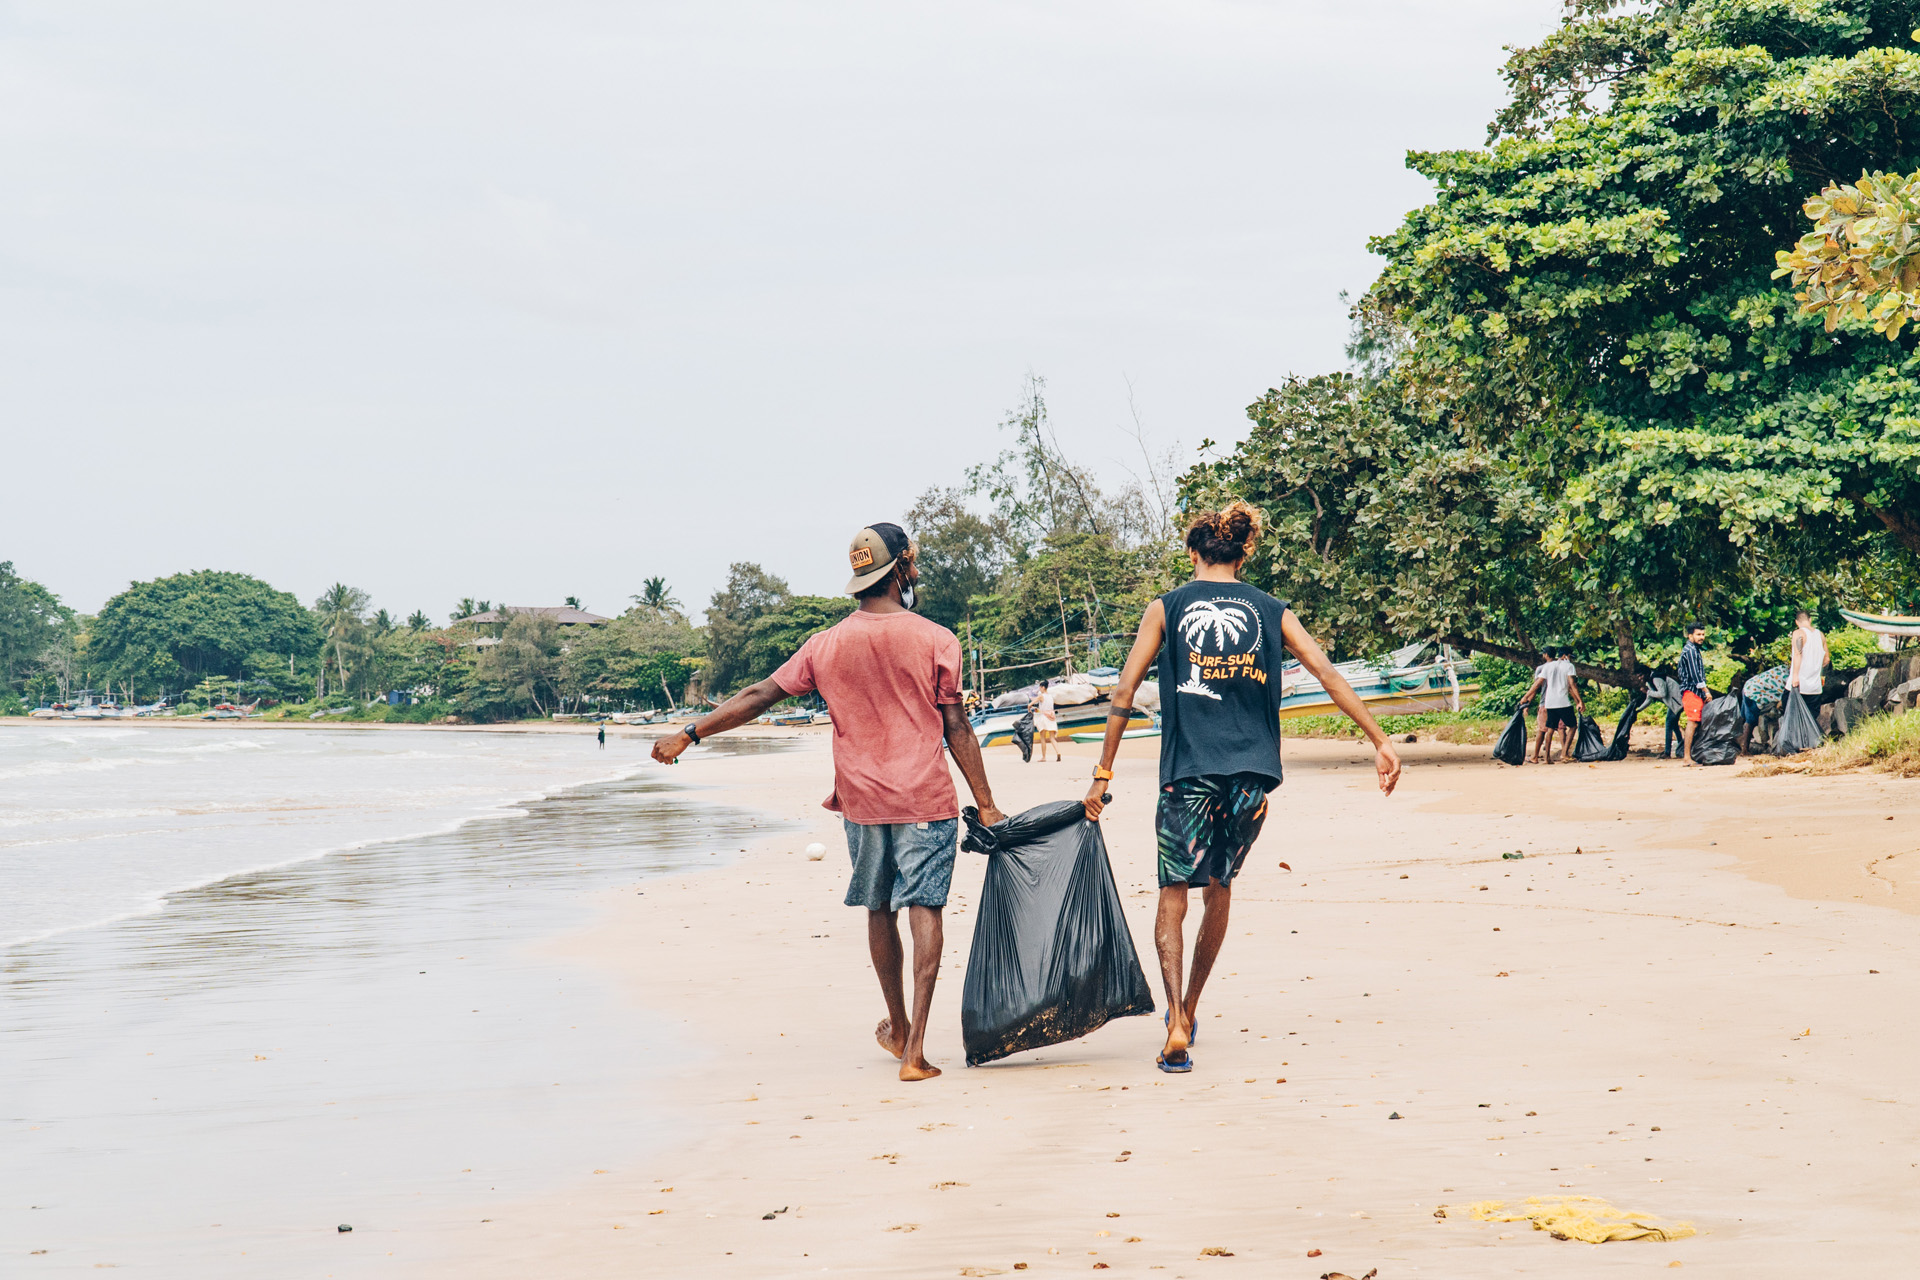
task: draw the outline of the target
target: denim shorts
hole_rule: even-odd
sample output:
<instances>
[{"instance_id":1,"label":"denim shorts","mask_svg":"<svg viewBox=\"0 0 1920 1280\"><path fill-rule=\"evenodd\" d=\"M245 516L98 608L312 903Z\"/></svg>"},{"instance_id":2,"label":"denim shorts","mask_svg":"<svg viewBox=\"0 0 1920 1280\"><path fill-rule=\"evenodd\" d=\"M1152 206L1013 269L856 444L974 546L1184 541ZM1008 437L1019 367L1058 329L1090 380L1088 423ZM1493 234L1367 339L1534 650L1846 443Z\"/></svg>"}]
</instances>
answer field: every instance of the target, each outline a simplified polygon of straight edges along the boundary
<instances>
[{"instance_id":1,"label":"denim shorts","mask_svg":"<svg viewBox=\"0 0 1920 1280\"><path fill-rule=\"evenodd\" d=\"M864 825L844 819L853 871L844 904L874 911L895 911L907 906L943 907L947 900L957 849L958 819L931 822Z\"/></svg>"}]
</instances>

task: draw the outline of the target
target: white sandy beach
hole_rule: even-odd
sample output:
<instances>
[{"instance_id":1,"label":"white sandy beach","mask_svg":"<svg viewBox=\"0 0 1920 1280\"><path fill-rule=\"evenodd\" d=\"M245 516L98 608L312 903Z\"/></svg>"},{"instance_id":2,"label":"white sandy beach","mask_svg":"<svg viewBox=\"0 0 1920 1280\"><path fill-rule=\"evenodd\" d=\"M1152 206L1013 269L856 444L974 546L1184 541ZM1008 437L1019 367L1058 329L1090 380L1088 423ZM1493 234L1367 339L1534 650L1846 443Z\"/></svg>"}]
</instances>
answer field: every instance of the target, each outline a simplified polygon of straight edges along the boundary
<instances>
[{"instance_id":1,"label":"white sandy beach","mask_svg":"<svg viewBox=\"0 0 1920 1280\"><path fill-rule=\"evenodd\" d=\"M1157 1072L1158 1019L1128 1019L1072 1044L969 1070L959 1050L958 997L983 859L962 854L929 1053L945 1076L903 1085L869 1034L881 1011L858 912L841 906L846 864L837 818L817 806L830 786L826 738L813 732L803 751L737 760L691 755L675 777L801 825L718 868L607 895L602 923L553 947L612 973L625 997L604 1015L644 1023L681 1125L676 1140L651 1153L608 1147L563 1190L422 1230L343 1238L342 1274L812 1276L1048 1274L1319 1276L1600 1276L1672 1269L1723 1277L1894 1274L1920 1254L1914 1008L1920 891L1911 868L1915 806L1906 784L1871 776L1762 779L1635 758L1619 765L1497 768L1480 748L1414 745L1400 793L1381 800L1358 745L1289 741L1288 778L1236 894L1234 927L1202 1012L1192 1075ZM1698 1230L1681 1241L1580 1244L1527 1228L1434 1216L1439 1205L1583 1194ZM1123 755L1106 836L1150 974L1152 750L1149 741ZM1081 792L1092 748L1070 748L1067 763L1022 765L1010 748L987 753L998 800L1007 811ZM799 852L812 839L829 846L820 863Z\"/></svg>"}]
</instances>

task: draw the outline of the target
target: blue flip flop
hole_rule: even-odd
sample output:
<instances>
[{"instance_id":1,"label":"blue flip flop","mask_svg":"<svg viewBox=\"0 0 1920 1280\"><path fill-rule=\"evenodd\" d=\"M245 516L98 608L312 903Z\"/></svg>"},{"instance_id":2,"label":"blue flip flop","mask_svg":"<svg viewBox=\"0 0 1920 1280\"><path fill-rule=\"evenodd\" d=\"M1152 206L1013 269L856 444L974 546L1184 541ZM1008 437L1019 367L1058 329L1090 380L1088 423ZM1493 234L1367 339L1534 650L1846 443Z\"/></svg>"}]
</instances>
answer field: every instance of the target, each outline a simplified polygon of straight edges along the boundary
<instances>
[{"instance_id":1,"label":"blue flip flop","mask_svg":"<svg viewBox=\"0 0 1920 1280\"><path fill-rule=\"evenodd\" d=\"M1157 1055L1156 1064L1159 1070L1166 1073L1174 1074L1189 1073L1193 1068L1193 1056L1190 1049L1186 1055L1185 1061L1178 1063L1169 1063L1163 1053Z\"/></svg>"},{"instance_id":2,"label":"blue flip flop","mask_svg":"<svg viewBox=\"0 0 1920 1280\"><path fill-rule=\"evenodd\" d=\"M1189 1028L1189 1045L1191 1046L1197 1042L1197 1025ZM1170 1033L1170 1020L1171 1010L1169 1009L1163 1015L1163 1024L1167 1027Z\"/></svg>"}]
</instances>

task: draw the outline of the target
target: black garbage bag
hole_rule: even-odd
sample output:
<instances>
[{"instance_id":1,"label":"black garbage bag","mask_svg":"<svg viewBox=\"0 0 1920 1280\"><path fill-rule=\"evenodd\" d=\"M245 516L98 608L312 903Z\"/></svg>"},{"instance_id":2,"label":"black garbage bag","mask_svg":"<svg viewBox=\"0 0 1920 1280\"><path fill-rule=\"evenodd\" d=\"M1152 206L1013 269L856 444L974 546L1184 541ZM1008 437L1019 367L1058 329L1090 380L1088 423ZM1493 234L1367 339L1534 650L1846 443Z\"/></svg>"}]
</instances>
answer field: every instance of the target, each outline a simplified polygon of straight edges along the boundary
<instances>
[{"instance_id":1,"label":"black garbage bag","mask_svg":"<svg viewBox=\"0 0 1920 1280\"><path fill-rule=\"evenodd\" d=\"M1823 739L1817 722L1800 691L1789 689L1784 696L1778 725L1774 732L1771 750L1775 756L1790 755L1819 746Z\"/></svg>"},{"instance_id":2,"label":"black garbage bag","mask_svg":"<svg viewBox=\"0 0 1920 1280\"><path fill-rule=\"evenodd\" d=\"M1714 698L1705 705L1701 721L1694 734L1692 748L1692 760L1699 765L1725 765L1733 763L1737 757L1739 732L1743 723L1738 696L1729 694Z\"/></svg>"},{"instance_id":3,"label":"black garbage bag","mask_svg":"<svg viewBox=\"0 0 1920 1280\"><path fill-rule=\"evenodd\" d=\"M1639 711L1652 701L1650 695L1631 696L1618 722L1604 754L1595 758L1601 761L1614 762L1623 760L1627 757L1631 733Z\"/></svg>"},{"instance_id":4,"label":"black garbage bag","mask_svg":"<svg viewBox=\"0 0 1920 1280\"><path fill-rule=\"evenodd\" d=\"M1579 720L1574 756L1577 761L1592 762L1607 759L1608 746L1595 720L1590 716L1582 715Z\"/></svg>"},{"instance_id":5,"label":"black garbage bag","mask_svg":"<svg viewBox=\"0 0 1920 1280\"><path fill-rule=\"evenodd\" d=\"M1521 765L1525 763L1528 739L1527 706L1523 705L1516 710L1496 744L1493 754L1495 759L1510 765Z\"/></svg>"},{"instance_id":6,"label":"black garbage bag","mask_svg":"<svg viewBox=\"0 0 1920 1280\"><path fill-rule=\"evenodd\" d=\"M1080 800L1040 805L986 828L972 806L963 811L968 832L961 848L989 855L963 990L962 1031L968 1065L978 1065L1031 1049L1073 1040L1117 1017L1152 1014L1156 1006L1135 950L1108 860L1100 825L1087 819Z\"/></svg>"},{"instance_id":7,"label":"black garbage bag","mask_svg":"<svg viewBox=\"0 0 1920 1280\"><path fill-rule=\"evenodd\" d=\"M1024 762L1031 762L1031 755L1034 741L1035 727L1035 717L1029 710L1015 721L1011 729L1012 739L1019 748Z\"/></svg>"}]
</instances>

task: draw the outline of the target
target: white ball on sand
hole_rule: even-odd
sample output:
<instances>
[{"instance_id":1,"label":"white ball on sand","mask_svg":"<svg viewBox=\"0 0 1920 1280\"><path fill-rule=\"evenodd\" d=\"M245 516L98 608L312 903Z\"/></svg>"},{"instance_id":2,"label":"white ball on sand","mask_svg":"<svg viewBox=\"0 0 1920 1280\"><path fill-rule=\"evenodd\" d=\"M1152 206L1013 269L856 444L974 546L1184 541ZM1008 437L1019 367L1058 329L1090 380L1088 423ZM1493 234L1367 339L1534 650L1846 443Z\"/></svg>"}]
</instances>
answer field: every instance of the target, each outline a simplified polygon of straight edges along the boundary
<instances>
[{"instance_id":1,"label":"white ball on sand","mask_svg":"<svg viewBox=\"0 0 1920 1280\"><path fill-rule=\"evenodd\" d=\"M814 841L806 846L805 852L809 861L818 861L823 860L826 850L824 844Z\"/></svg>"}]
</instances>

